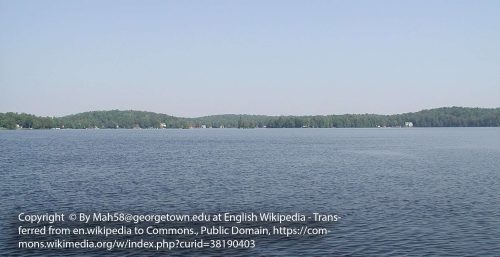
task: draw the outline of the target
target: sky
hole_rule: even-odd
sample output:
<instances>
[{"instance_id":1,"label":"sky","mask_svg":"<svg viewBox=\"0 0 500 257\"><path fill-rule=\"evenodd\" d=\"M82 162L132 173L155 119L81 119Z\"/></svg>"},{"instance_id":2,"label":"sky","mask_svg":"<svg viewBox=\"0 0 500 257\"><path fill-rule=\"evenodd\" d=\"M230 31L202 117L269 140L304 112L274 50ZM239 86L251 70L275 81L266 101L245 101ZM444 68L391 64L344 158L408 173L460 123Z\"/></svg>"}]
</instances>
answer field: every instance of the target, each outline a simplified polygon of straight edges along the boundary
<instances>
[{"instance_id":1,"label":"sky","mask_svg":"<svg viewBox=\"0 0 500 257\"><path fill-rule=\"evenodd\" d=\"M183 117L194 117L215 114L314 115L357 113L395 114L445 106L500 107L500 1L441 1L437 0L393 1L318 1L237 0L169 1L76 1L24 1L0 0L0 112L23 112L46 116L60 116L87 111L116 109L153 111Z\"/></svg>"}]
</instances>

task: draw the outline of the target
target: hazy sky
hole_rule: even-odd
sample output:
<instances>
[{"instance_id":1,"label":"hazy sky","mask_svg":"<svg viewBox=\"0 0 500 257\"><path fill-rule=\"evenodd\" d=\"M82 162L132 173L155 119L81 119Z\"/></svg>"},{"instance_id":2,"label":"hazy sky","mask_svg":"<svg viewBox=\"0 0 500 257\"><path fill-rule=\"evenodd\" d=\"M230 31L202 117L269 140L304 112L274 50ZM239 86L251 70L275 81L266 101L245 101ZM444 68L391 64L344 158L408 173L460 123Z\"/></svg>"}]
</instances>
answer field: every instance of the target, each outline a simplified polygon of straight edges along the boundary
<instances>
[{"instance_id":1,"label":"hazy sky","mask_svg":"<svg viewBox=\"0 0 500 257\"><path fill-rule=\"evenodd\" d=\"M212 114L237 113L280 115L338 114L347 113L398 113L443 106L500 107L500 1L421 1L255 1L117 1L26 1L0 0L0 112L25 112L41 115L57 116L92 110L127 109L145 110L190 117Z\"/></svg>"}]
</instances>

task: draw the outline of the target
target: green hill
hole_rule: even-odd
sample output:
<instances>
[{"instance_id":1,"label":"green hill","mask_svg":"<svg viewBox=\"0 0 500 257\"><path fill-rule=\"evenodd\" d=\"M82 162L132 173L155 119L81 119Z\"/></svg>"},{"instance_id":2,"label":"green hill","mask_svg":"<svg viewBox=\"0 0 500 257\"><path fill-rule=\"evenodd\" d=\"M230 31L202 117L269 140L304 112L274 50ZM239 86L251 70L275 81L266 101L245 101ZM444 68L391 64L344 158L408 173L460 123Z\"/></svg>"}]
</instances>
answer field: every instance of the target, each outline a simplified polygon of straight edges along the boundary
<instances>
[{"instance_id":1,"label":"green hill","mask_svg":"<svg viewBox=\"0 0 500 257\"><path fill-rule=\"evenodd\" d=\"M0 128L14 129L19 128L48 129L53 128L72 128L76 129L93 128L185 128L207 126L205 127L246 128L264 127L271 128L300 128L305 127L326 128L337 127L341 128L384 127L404 126L406 122L412 122L415 127L500 127L500 108L443 107L434 109L424 110L418 112L390 115L366 114L355 114L308 116L275 116L230 114L209 116L194 118L188 118L176 117L165 114L150 112L129 110L125 111L118 110L104 111L92 111L60 117L43 117L22 113L0 113Z\"/></svg>"}]
</instances>

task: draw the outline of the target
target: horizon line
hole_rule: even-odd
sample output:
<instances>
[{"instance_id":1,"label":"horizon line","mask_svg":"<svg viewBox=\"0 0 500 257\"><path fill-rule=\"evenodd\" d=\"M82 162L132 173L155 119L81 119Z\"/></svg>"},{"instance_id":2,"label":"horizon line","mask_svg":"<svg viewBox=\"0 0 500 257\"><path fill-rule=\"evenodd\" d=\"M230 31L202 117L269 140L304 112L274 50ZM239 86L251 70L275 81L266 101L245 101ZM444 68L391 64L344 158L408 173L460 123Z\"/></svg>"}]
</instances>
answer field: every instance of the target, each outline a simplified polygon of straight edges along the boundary
<instances>
[{"instance_id":1,"label":"horizon line","mask_svg":"<svg viewBox=\"0 0 500 257\"><path fill-rule=\"evenodd\" d=\"M337 114L333 113L327 114L308 114L304 115L282 114L275 114L271 115L265 114L259 114L237 113L232 113L212 114L200 116L190 117L182 116L178 116L171 114L161 112L144 110L134 109L108 109L92 110L73 113L64 115L56 116L39 115L31 113L23 112L12 112L14 111L0 112L1 113L9 113L24 114L33 115L39 117L61 118L63 117L85 113L96 112L121 111L132 111L153 113L166 115L178 118L194 119L207 117L229 115L238 115L255 116L278 117L287 117L291 116L298 117L319 116L342 115L379 115L384 116L405 114L437 109L448 108L457 108L480 109L499 109L500 107L486 107L454 106L440 106L442 107L437 107L421 109L416 111L402 112L394 113L390 114L370 113L366 112L364 113L347 113Z\"/></svg>"}]
</instances>

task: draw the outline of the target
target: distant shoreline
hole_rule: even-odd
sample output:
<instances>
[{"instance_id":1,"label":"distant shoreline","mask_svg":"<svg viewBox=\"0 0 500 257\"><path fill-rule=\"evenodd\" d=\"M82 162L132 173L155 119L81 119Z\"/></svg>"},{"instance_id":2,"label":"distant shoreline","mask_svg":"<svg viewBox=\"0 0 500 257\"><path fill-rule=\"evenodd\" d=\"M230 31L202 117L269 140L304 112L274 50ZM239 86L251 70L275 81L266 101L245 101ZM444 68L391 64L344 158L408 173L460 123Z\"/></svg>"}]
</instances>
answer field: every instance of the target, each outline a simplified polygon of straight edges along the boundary
<instances>
[{"instance_id":1,"label":"distant shoreline","mask_svg":"<svg viewBox=\"0 0 500 257\"><path fill-rule=\"evenodd\" d=\"M311 116L277 116L232 114L216 115L194 118L177 117L159 113L129 110L93 111L58 117L43 117L22 113L0 113L0 129L152 129L229 128L379 128L422 127L500 127L500 108L441 107L410 113L388 115L368 114L319 115Z\"/></svg>"},{"instance_id":2,"label":"distant shoreline","mask_svg":"<svg viewBox=\"0 0 500 257\"><path fill-rule=\"evenodd\" d=\"M155 131L160 130L238 130L241 128L209 128L205 129L199 128L191 128L187 129L181 128L142 128L138 129L128 128L120 128L116 129L112 128L101 128L97 129L69 128L60 129L50 128L41 128L37 129L29 128L22 128L16 129L0 128L0 132L5 131L69 131L94 131L98 130L113 131L121 131L119 130L128 131L147 131L151 130ZM336 130L349 129L357 129L361 130L366 129L371 129L375 130L384 129L396 130L401 129L405 130L411 128L403 127L388 127L384 128L370 127L361 127L327 128L285 128L287 127L279 128L260 128L244 128L252 130L255 129L259 130L270 129L268 130L279 129L300 129L323 130L332 129ZM480 127L476 126L475 127L471 126L467 127L461 126L463 127L413 127L410 129L443 129L456 128L460 129L481 128L485 129L490 128L500 128L500 126L484 126Z\"/></svg>"}]
</instances>

